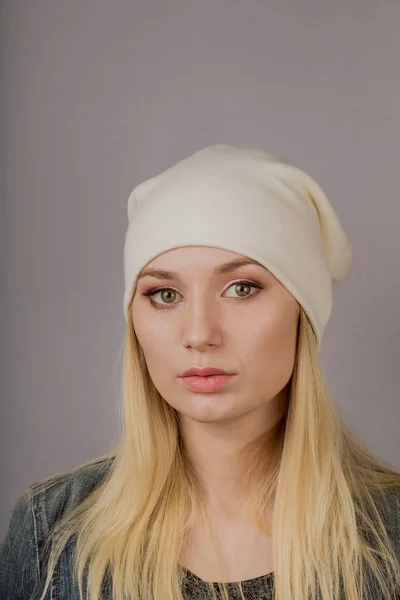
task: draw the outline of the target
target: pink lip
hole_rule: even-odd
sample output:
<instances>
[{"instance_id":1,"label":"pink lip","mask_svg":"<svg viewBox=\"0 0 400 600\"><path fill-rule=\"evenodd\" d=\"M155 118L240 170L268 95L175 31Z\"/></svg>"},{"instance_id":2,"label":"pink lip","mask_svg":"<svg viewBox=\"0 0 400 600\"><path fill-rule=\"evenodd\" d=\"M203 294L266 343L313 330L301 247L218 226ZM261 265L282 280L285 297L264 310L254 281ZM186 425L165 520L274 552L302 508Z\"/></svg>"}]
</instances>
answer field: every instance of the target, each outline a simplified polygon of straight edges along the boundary
<instances>
[{"instance_id":1,"label":"pink lip","mask_svg":"<svg viewBox=\"0 0 400 600\"><path fill-rule=\"evenodd\" d=\"M193 376L183 377L181 379L186 386L190 389L195 392L214 392L218 390L228 383L235 375L224 374L226 375Z\"/></svg>"},{"instance_id":2,"label":"pink lip","mask_svg":"<svg viewBox=\"0 0 400 600\"><path fill-rule=\"evenodd\" d=\"M220 375L231 375L234 373L230 373L222 369L214 367L208 366L210 367L202 367L204 368L194 367L189 369L185 371L181 374L181 377L195 376L199 376Z\"/></svg>"}]
</instances>

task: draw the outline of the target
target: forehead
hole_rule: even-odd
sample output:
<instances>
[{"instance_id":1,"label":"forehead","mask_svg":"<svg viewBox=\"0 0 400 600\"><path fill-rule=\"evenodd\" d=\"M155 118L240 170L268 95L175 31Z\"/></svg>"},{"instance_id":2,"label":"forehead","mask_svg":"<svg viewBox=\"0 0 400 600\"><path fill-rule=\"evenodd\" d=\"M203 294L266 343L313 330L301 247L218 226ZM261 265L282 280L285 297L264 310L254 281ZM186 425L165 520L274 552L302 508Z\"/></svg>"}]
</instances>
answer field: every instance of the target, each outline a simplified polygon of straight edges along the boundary
<instances>
[{"instance_id":1,"label":"forehead","mask_svg":"<svg viewBox=\"0 0 400 600\"><path fill-rule=\"evenodd\" d=\"M169 277L174 278L186 272L190 273L196 270L203 270L214 275L218 275L230 272L246 265L254 265L262 268L266 270L262 264L250 257L227 250L213 247L195 246L182 247L167 251L159 255L147 263L140 273L138 279L149 275L161 277Z\"/></svg>"}]
</instances>

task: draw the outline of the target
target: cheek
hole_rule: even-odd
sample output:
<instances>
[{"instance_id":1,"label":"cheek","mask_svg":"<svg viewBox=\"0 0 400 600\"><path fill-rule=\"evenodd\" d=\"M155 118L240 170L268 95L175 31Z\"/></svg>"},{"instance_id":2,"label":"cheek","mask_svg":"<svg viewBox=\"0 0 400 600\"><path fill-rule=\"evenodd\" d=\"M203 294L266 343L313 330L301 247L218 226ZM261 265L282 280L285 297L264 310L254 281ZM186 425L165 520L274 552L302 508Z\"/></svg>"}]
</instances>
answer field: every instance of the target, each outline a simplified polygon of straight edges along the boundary
<instances>
[{"instance_id":1,"label":"cheek","mask_svg":"<svg viewBox=\"0 0 400 600\"><path fill-rule=\"evenodd\" d=\"M168 333L165 326L163 326L162 320L149 316L147 307L142 306L139 302L136 305L134 302L132 309L132 320L136 336L145 354L150 354L153 350L157 350L159 346L165 349L168 343Z\"/></svg>"},{"instance_id":2,"label":"cheek","mask_svg":"<svg viewBox=\"0 0 400 600\"><path fill-rule=\"evenodd\" d=\"M171 383L171 373L173 369L172 365L168 362L169 353L165 350L163 345L154 343L154 339L150 339L144 336L145 339L142 340L141 345L147 369L151 379L154 385L159 392L164 397L169 394L169 387Z\"/></svg>"},{"instance_id":3,"label":"cheek","mask_svg":"<svg viewBox=\"0 0 400 600\"><path fill-rule=\"evenodd\" d=\"M246 368L254 373L257 372L258 376L270 377L274 373L279 377L285 377L292 372L294 364L296 352L297 332L297 325L298 319L295 313L278 315L274 312L274 318L269 319L259 322L259 326L253 330L249 337L248 330L245 337L242 336L242 340L247 339L247 344L240 344L240 339L238 345L243 360L246 364Z\"/></svg>"},{"instance_id":4,"label":"cheek","mask_svg":"<svg viewBox=\"0 0 400 600\"><path fill-rule=\"evenodd\" d=\"M164 367L166 367L169 355L167 341L164 339L158 338L147 330L137 332L138 340L142 348L149 371L155 370L158 371Z\"/></svg>"},{"instance_id":5,"label":"cheek","mask_svg":"<svg viewBox=\"0 0 400 600\"><path fill-rule=\"evenodd\" d=\"M149 326L148 322L145 327L140 327L140 320L138 320L138 325L135 329L135 333L138 341L142 349L143 353L149 373L156 386L162 385L168 378L168 374L171 370L171 366L169 360L171 355L169 342L167 333L159 327Z\"/></svg>"}]
</instances>

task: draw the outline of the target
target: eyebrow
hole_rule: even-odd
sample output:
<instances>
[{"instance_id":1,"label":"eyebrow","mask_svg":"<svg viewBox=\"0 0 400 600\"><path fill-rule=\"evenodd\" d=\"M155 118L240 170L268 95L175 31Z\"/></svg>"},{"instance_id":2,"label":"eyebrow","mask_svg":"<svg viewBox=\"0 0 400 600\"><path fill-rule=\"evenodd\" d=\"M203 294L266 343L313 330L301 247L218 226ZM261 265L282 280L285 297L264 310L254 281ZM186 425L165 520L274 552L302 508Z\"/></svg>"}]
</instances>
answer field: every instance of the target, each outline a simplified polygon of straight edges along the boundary
<instances>
[{"instance_id":1,"label":"eyebrow","mask_svg":"<svg viewBox=\"0 0 400 600\"><path fill-rule=\"evenodd\" d=\"M214 275L219 275L231 272L243 266L248 265L253 265L262 266L261 264L253 260L249 259L238 259L222 264L216 267L213 271ZM138 276L138 280L146 276L151 276L160 279L179 279L179 275L176 273L171 271L149 268L148 268L143 270L141 274Z\"/></svg>"}]
</instances>

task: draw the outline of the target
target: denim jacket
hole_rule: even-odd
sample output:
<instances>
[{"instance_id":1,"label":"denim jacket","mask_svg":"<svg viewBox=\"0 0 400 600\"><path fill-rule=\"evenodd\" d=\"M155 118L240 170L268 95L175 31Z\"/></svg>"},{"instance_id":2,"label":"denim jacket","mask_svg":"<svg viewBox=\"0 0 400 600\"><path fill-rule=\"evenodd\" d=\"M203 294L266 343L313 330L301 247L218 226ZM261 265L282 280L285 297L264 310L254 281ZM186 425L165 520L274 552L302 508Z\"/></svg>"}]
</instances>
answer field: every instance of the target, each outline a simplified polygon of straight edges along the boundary
<instances>
[{"instance_id":1,"label":"denim jacket","mask_svg":"<svg viewBox=\"0 0 400 600\"><path fill-rule=\"evenodd\" d=\"M0 544L0 600L38 600L43 591L47 573L42 551L49 530L56 520L71 510L102 482L111 464L112 459L102 459L71 474L54 475L51 487L34 494L35 484L31 485L17 500L13 506L7 532ZM80 600L77 582L72 579L72 562L74 543L70 540L64 549L59 559L46 594L46 600ZM391 539L400 557L400 488L393 488L388 494L381 513ZM193 599L207 598L207 588L202 580L188 570L187 575L188 579L184 581L184 596ZM250 593L249 597L266 600L272 598L271 578L266 581L258 579L267 585L264 593ZM112 600L111 580L105 579L102 593L105 600Z\"/></svg>"}]
</instances>

